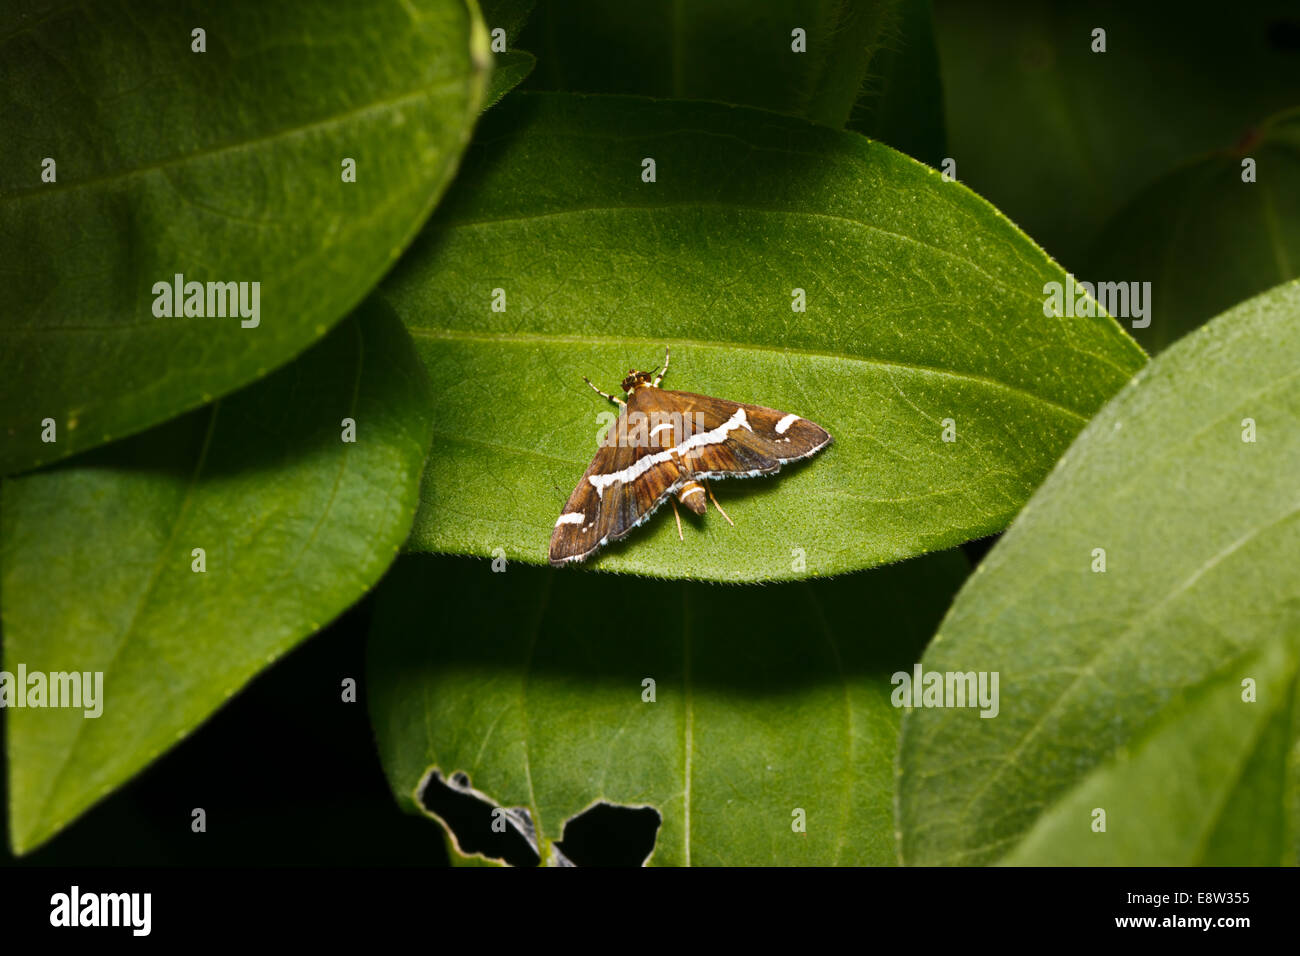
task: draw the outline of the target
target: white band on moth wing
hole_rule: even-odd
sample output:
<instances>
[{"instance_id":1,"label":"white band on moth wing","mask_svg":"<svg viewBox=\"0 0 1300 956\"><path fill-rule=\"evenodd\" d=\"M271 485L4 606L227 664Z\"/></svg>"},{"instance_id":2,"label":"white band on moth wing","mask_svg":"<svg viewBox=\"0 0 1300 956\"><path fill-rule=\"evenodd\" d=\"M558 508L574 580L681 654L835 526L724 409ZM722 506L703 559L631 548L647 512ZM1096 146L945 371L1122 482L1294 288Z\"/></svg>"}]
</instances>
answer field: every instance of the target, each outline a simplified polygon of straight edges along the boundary
<instances>
[{"instance_id":1,"label":"white band on moth wing","mask_svg":"<svg viewBox=\"0 0 1300 956\"><path fill-rule=\"evenodd\" d=\"M784 434L794 422L800 420L799 416L792 414L788 414L776 424L775 428L776 434Z\"/></svg>"},{"instance_id":2,"label":"white band on moth wing","mask_svg":"<svg viewBox=\"0 0 1300 956\"><path fill-rule=\"evenodd\" d=\"M603 498L603 489L616 482L629 482L636 479L656 465L671 460L674 455L681 455L696 447L721 443L727 440L727 436L730 431L743 427L753 432L743 408L739 408L729 420L714 430L695 434L673 448L651 455L645 456L626 468L609 474L589 476L588 480L597 491L599 496Z\"/></svg>"},{"instance_id":3,"label":"white band on moth wing","mask_svg":"<svg viewBox=\"0 0 1300 956\"><path fill-rule=\"evenodd\" d=\"M556 527L566 524L581 524L584 520L584 515L579 512L569 512L561 515L556 522Z\"/></svg>"}]
</instances>

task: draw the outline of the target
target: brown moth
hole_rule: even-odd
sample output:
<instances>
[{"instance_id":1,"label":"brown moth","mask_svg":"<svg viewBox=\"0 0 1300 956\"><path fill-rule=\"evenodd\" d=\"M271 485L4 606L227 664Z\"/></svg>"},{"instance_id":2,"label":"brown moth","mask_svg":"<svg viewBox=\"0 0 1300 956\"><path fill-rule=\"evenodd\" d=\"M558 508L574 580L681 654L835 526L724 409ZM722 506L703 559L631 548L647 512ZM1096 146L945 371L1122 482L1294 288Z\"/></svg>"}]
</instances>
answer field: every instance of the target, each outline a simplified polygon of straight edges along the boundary
<instances>
[{"instance_id":1,"label":"brown moth","mask_svg":"<svg viewBox=\"0 0 1300 956\"><path fill-rule=\"evenodd\" d=\"M709 478L741 478L776 473L784 463L810 457L831 443L829 432L806 419L769 408L659 388L669 364L668 351L659 374L631 369L621 385L626 402L602 391L585 378L587 384L622 410L555 524L550 542L549 559L554 566L585 560L606 543L623 538L652 515L664 501L679 502L697 514L706 513L705 493L730 524L707 483Z\"/></svg>"}]
</instances>

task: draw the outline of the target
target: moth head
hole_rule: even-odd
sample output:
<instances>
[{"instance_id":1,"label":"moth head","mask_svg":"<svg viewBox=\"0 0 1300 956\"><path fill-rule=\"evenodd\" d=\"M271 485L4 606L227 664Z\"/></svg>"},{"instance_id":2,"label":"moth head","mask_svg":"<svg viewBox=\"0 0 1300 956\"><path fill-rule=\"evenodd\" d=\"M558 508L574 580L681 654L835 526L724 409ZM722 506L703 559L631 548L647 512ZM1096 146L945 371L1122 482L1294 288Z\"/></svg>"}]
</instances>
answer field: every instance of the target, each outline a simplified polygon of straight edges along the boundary
<instances>
[{"instance_id":1,"label":"moth head","mask_svg":"<svg viewBox=\"0 0 1300 956\"><path fill-rule=\"evenodd\" d=\"M653 380L653 373L644 371L629 370L626 378L622 381L621 386L625 393L631 393L635 388L651 385Z\"/></svg>"}]
</instances>

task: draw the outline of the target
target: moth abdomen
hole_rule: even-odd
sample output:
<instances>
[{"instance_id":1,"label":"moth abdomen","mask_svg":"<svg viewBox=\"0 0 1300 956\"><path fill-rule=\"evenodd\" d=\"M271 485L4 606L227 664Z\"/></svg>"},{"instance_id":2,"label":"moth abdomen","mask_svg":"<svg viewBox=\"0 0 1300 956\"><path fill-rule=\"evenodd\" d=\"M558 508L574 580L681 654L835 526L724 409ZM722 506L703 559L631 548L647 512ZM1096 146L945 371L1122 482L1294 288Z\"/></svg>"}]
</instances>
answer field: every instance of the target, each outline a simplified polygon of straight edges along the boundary
<instances>
[{"instance_id":1,"label":"moth abdomen","mask_svg":"<svg viewBox=\"0 0 1300 956\"><path fill-rule=\"evenodd\" d=\"M704 486L698 481L692 479L683 484L677 493L678 501L697 515L704 515L706 511L706 499Z\"/></svg>"}]
</instances>

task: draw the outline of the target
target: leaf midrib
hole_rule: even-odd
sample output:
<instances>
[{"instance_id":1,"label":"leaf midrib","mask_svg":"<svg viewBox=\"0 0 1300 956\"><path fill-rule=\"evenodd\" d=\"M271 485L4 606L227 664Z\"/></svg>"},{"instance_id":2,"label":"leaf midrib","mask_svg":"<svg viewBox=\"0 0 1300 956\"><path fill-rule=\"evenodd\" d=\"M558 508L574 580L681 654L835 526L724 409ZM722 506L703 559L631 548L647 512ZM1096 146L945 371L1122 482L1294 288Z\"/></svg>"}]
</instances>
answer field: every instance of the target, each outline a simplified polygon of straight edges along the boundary
<instances>
[{"instance_id":1,"label":"leaf midrib","mask_svg":"<svg viewBox=\"0 0 1300 956\"><path fill-rule=\"evenodd\" d=\"M654 339L639 336L598 334L580 335L510 332L494 333L407 325L408 332L418 338L441 339L447 340L568 345L632 345L661 348L665 342L699 348L764 351L863 364L907 372L948 377L1021 395L1057 412L1081 422L1087 422L1089 417L1043 396L1014 385L974 373L850 354L787 346L768 345L759 343L693 339L676 336Z\"/></svg>"},{"instance_id":2,"label":"leaf midrib","mask_svg":"<svg viewBox=\"0 0 1300 956\"><path fill-rule=\"evenodd\" d=\"M806 579L801 583L803 593L812 609L816 625L831 652L840 684L845 726L845 769L854 767L856 759L856 738L854 732L854 715L851 688L839 647L817 593ZM845 839L851 832L852 805L851 774L846 773L841 791L839 829L831 862L832 866L839 866Z\"/></svg>"},{"instance_id":3,"label":"leaf midrib","mask_svg":"<svg viewBox=\"0 0 1300 956\"><path fill-rule=\"evenodd\" d=\"M1148 456L1134 473L1118 485L1110 484L1107 499L1112 502L1121 500L1147 480L1150 473L1162 469L1167 463L1167 459L1185 447L1194 443L1226 421L1240 414L1239 409L1287 385L1300 375L1299 370L1278 379L1272 379L1262 386L1234 399L1223 412L1207 421L1194 433L1181 437L1174 443L1164 449L1164 456L1160 458ZM1114 417L1115 413L1100 414L1090 428L1092 434L1104 433L1122 420ZM1018 596L1010 594L987 614L992 618L1000 616L1006 609L1020 600ZM1049 571L1047 565L1041 565L1036 574L1021 583L1027 586L1036 586ZM995 550L984 564L990 571L1001 569L1002 556ZM1022 516L1007 533L1010 538L1026 533L1026 519ZM1054 484L1038 507L1048 502L1055 503L1060 493ZM1142 387L1153 387L1155 379L1142 382ZM1087 441L1087 436L1080 435L1079 441ZM951 716L954 712L948 711L947 716Z\"/></svg>"},{"instance_id":4,"label":"leaf midrib","mask_svg":"<svg viewBox=\"0 0 1300 956\"><path fill-rule=\"evenodd\" d=\"M0 209L6 204L37 196L73 192L81 189L128 180L137 176L181 166L193 161L227 153L235 153L279 139L292 137L342 124L371 112L377 112L405 102L440 93L459 84L466 84L471 72L451 80L431 85L383 99L369 102L359 107L294 126L281 128L260 136L242 140L231 141L158 161L111 172L91 179L47 184L20 190L7 190L0 198Z\"/></svg>"},{"instance_id":5,"label":"leaf midrib","mask_svg":"<svg viewBox=\"0 0 1300 956\"><path fill-rule=\"evenodd\" d=\"M717 209L780 216L805 217L843 223L903 242L919 246L973 269L993 285L1019 297L1031 299L1041 307L1042 297L1018 286L1009 285L988 272L976 262L941 246L858 219L830 212L809 209L768 207L747 203L693 199L678 202L656 203L630 203L614 206L576 206L518 215L464 219L450 218L436 225L447 230L523 222L594 213L631 213L683 209ZM1101 306L1093 299L1094 308L1099 310Z\"/></svg>"},{"instance_id":6,"label":"leaf midrib","mask_svg":"<svg viewBox=\"0 0 1300 956\"><path fill-rule=\"evenodd\" d=\"M129 641L141 613L157 585L171 548L189 512L199 477L206 463L222 402L218 400L212 404L208 424L194 469L187 482L185 495L172 520L167 540L159 551L153 570L129 621L117 641L110 658L102 669L105 674L111 670ZM68 769L88 721L84 720L78 722L74 737L65 750L63 759L58 770L52 777L44 800L39 804L42 808L41 821L48 821L48 809L52 804L52 799Z\"/></svg>"}]
</instances>

